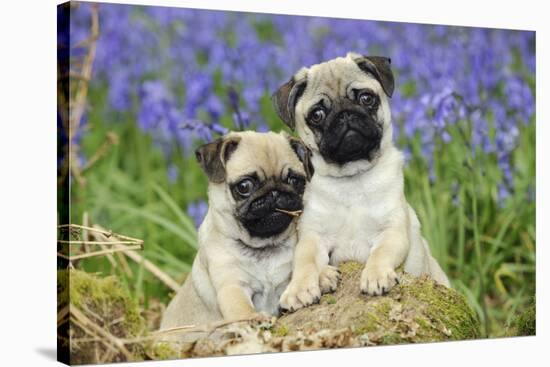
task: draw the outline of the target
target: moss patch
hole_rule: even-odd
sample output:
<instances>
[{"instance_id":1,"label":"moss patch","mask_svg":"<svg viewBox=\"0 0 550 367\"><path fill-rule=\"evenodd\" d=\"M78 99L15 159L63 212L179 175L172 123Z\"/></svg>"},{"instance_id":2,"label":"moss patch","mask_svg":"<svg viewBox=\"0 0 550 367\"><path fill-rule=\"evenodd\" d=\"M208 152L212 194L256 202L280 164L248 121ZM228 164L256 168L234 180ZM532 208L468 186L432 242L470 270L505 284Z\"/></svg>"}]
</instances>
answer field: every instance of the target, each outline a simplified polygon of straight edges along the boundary
<instances>
[{"instance_id":1,"label":"moss patch","mask_svg":"<svg viewBox=\"0 0 550 367\"><path fill-rule=\"evenodd\" d=\"M362 270L364 266L363 264L357 262L353 262L352 261L348 262L345 262L341 264L340 263L339 270L340 270L342 274L348 275L356 273Z\"/></svg>"},{"instance_id":2,"label":"moss patch","mask_svg":"<svg viewBox=\"0 0 550 367\"><path fill-rule=\"evenodd\" d=\"M326 294L322 296L320 302L323 303L330 304L334 304L336 303L336 299L333 295L329 294Z\"/></svg>"},{"instance_id":3,"label":"moss patch","mask_svg":"<svg viewBox=\"0 0 550 367\"><path fill-rule=\"evenodd\" d=\"M159 342L155 343L151 343L146 349L146 353L149 358L153 360L168 360L181 358L181 354L172 347L169 343L165 342Z\"/></svg>"},{"instance_id":4,"label":"moss patch","mask_svg":"<svg viewBox=\"0 0 550 367\"><path fill-rule=\"evenodd\" d=\"M273 327L272 330L273 335L277 337L283 337L287 335L289 330L287 326L283 324L280 324Z\"/></svg>"},{"instance_id":5,"label":"moss patch","mask_svg":"<svg viewBox=\"0 0 550 367\"><path fill-rule=\"evenodd\" d=\"M359 282L363 264L355 262L347 262L340 265L342 279L336 292L332 294L323 296L320 303L282 316L275 325L284 325L288 330L287 335L296 335L301 332L313 333L328 329L332 330L349 329L355 336L368 341L368 345L377 344L392 344L452 340L474 339L479 337L479 322L475 314L461 294L456 291L437 284L427 277L418 278L403 274L399 285L394 287L386 296L369 297L360 293Z\"/></svg>"},{"instance_id":6,"label":"moss patch","mask_svg":"<svg viewBox=\"0 0 550 367\"><path fill-rule=\"evenodd\" d=\"M137 304L125 289L121 287L116 277L112 276L102 278L96 275L73 269L74 270L58 270L58 305L70 303L70 307L78 309L83 314L95 325L117 338L126 339L145 335L145 324ZM105 343L94 341L90 334L93 330L71 318L69 327L70 343L70 360L71 364L94 363L103 363L102 358L109 356L107 360L111 362L129 360L126 356L115 349L106 347ZM126 347L132 355L132 360L144 360L144 345L131 344Z\"/></svg>"},{"instance_id":7,"label":"moss patch","mask_svg":"<svg viewBox=\"0 0 550 367\"><path fill-rule=\"evenodd\" d=\"M536 335L536 309L535 298L525 311L516 317L513 323L514 325L514 330L513 335L518 335L525 336Z\"/></svg>"}]
</instances>

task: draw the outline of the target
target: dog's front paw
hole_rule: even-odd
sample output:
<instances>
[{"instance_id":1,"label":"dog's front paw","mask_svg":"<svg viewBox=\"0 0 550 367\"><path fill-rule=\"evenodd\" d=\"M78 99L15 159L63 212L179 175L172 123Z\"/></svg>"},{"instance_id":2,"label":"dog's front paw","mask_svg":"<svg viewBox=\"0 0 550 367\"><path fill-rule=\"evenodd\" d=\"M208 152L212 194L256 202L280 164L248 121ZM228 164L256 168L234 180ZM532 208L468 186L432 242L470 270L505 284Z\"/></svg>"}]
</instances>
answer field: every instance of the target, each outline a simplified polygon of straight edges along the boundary
<instances>
[{"instance_id":1,"label":"dog's front paw","mask_svg":"<svg viewBox=\"0 0 550 367\"><path fill-rule=\"evenodd\" d=\"M340 272L337 267L332 266L328 264L322 271L319 277L319 283L321 294L329 293L335 291L338 285L340 278Z\"/></svg>"},{"instance_id":2,"label":"dog's front paw","mask_svg":"<svg viewBox=\"0 0 550 367\"><path fill-rule=\"evenodd\" d=\"M391 266L370 265L368 261L361 275L360 285L362 293L369 295L381 295L386 293L395 285L399 283L399 277Z\"/></svg>"},{"instance_id":3,"label":"dog's front paw","mask_svg":"<svg viewBox=\"0 0 550 367\"><path fill-rule=\"evenodd\" d=\"M275 317L265 312L261 311L262 312L257 312L252 315L249 319L251 321L260 324L271 324L275 321Z\"/></svg>"},{"instance_id":4,"label":"dog's front paw","mask_svg":"<svg viewBox=\"0 0 550 367\"><path fill-rule=\"evenodd\" d=\"M317 273L311 273L297 278L293 278L281 296L279 304L281 309L291 311L295 311L299 309L318 302L320 298L321 292L319 285L319 277Z\"/></svg>"}]
</instances>

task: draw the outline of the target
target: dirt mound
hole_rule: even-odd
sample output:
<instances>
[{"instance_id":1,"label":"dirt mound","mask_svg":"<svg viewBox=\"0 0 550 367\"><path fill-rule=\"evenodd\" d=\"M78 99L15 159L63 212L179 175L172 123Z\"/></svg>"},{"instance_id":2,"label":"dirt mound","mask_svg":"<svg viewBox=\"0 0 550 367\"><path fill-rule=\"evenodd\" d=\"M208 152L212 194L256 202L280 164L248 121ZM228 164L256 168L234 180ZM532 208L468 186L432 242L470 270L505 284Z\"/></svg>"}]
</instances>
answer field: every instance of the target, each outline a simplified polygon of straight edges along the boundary
<instances>
[{"instance_id":1,"label":"dirt mound","mask_svg":"<svg viewBox=\"0 0 550 367\"><path fill-rule=\"evenodd\" d=\"M285 314L269 323L247 322L233 323L212 329L210 336L191 343L166 344L167 357L175 358L216 355L226 355L319 349L325 348L350 347L472 339L479 338L479 321L461 294L456 291L437 284L427 277L416 278L404 273L399 284L386 295L377 297L367 297L359 292L359 281L363 264L349 262L340 265L342 279L336 293L324 295L318 304L291 313Z\"/></svg>"},{"instance_id":2,"label":"dirt mound","mask_svg":"<svg viewBox=\"0 0 550 367\"><path fill-rule=\"evenodd\" d=\"M471 339L479 337L479 322L461 294L454 290L436 284L426 277L416 278L403 273L400 283L384 296L368 297L359 292L359 281L363 264L349 262L341 265L342 279L335 293L324 295L318 304L267 321L247 320L236 322L224 322L213 325L204 325L176 331L186 333L199 329L208 336L192 342L170 342L158 341L164 335L144 330L145 324L137 306L121 288L115 277L102 278L76 270L66 271L69 286L58 288L60 304L71 299L70 324L70 362L74 364L154 359L167 359L319 349Z\"/></svg>"}]
</instances>

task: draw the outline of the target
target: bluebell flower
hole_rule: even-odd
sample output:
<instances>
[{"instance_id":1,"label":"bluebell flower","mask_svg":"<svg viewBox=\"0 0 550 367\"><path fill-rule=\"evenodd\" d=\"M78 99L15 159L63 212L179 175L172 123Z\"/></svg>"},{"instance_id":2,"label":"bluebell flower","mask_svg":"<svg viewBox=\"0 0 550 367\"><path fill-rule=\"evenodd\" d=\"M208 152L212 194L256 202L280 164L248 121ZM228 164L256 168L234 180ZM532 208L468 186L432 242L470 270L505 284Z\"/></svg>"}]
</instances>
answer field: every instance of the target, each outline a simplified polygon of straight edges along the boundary
<instances>
[{"instance_id":1,"label":"bluebell flower","mask_svg":"<svg viewBox=\"0 0 550 367\"><path fill-rule=\"evenodd\" d=\"M204 102L204 107L209 114L213 120L217 121L220 118L224 111L224 107L222 103L218 97L214 94L210 94L206 99Z\"/></svg>"},{"instance_id":2,"label":"bluebell flower","mask_svg":"<svg viewBox=\"0 0 550 367\"><path fill-rule=\"evenodd\" d=\"M208 206L206 202L204 201L197 201L195 202L191 202L188 206L187 210L187 214L192 218L197 228L200 226L205 217L208 210Z\"/></svg>"},{"instance_id":3,"label":"bluebell flower","mask_svg":"<svg viewBox=\"0 0 550 367\"><path fill-rule=\"evenodd\" d=\"M173 164L170 164L167 171L168 178L169 182L173 183L176 182L179 175L179 170L177 166Z\"/></svg>"},{"instance_id":4,"label":"bluebell flower","mask_svg":"<svg viewBox=\"0 0 550 367\"><path fill-rule=\"evenodd\" d=\"M130 108L131 98L132 94L131 93L132 82L128 73L125 69L121 69L118 73L114 73L111 79L111 82L108 94L109 101L114 110L121 111L127 110Z\"/></svg>"},{"instance_id":5,"label":"bluebell flower","mask_svg":"<svg viewBox=\"0 0 550 367\"><path fill-rule=\"evenodd\" d=\"M151 80L143 83L140 92L140 109L138 113L138 122L140 127L144 130L149 130L157 127L163 123L168 124L168 119L174 115L169 114L173 103L173 97L162 81L158 80Z\"/></svg>"},{"instance_id":6,"label":"bluebell flower","mask_svg":"<svg viewBox=\"0 0 550 367\"><path fill-rule=\"evenodd\" d=\"M498 202L501 207L504 205L504 201L510 196L510 193L506 185L504 184L499 184L498 187L497 196L498 194Z\"/></svg>"},{"instance_id":7,"label":"bluebell flower","mask_svg":"<svg viewBox=\"0 0 550 367\"><path fill-rule=\"evenodd\" d=\"M259 122L256 127L256 131L264 133L270 131L270 128L263 122Z\"/></svg>"},{"instance_id":8,"label":"bluebell flower","mask_svg":"<svg viewBox=\"0 0 550 367\"><path fill-rule=\"evenodd\" d=\"M416 135L420 136L422 152L430 168L430 179L436 180L433 162L436 147L451 142L450 126L464 120L471 122L471 147L496 156L506 185L510 185L513 169L510 159L519 141L520 126L533 120L535 113L535 95L531 84L536 67L535 32L371 21L231 12L109 4L100 4L100 33L90 88L105 84L108 89L108 111L137 111L137 123L167 155L172 154L171 143L176 142L182 146L185 154L191 154L195 140L209 140L228 131L221 123L232 119L231 130L254 128L260 131L268 130L260 108L262 98L270 94L302 66L314 64L350 51L391 56L398 87L390 101L396 141L406 141ZM71 11L71 55L79 58L85 51L76 45L89 36L90 5L82 4ZM262 35L256 30L259 23L267 24L274 30L272 35ZM67 35L60 35L60 42L68 42ZM494 141L489 136L489 129L495 130ZM405 84L412 87L404 91Z\"/></svg>"}]
</instances>

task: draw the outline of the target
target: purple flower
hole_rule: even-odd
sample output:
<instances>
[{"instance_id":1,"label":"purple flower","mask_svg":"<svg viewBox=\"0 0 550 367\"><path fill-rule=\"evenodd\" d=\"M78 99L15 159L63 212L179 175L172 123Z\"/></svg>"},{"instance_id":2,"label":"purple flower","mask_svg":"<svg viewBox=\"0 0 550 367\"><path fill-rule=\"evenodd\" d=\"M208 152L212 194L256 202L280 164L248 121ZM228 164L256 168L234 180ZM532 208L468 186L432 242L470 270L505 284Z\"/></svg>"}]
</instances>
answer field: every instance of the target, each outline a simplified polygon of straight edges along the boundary
<instances>
[{"instance_id":1,"label":"purple flower","mask_svg":"<svg viewBox=\"0 0 550 367\"><path fill-rule=\"evenodd\" d=\"M168 175L168 180L172 183L176 182L179 175L179 170L177 166L173 164L172 164L170 165L169 165L167 173Z\"/></svg>"},{"instance_id":2,"label":"purple flower","mask_svg":"<svg viewBox=\"0 0 550 367\"><path fill-rule=\"evenodd\" d=\"M140 95L140 110L138 114L138 121L141 128L145 130L149 130L155 128L164 123L169 123L169 119L173 117L171 109L174 108L173 103L174 98L168 90L163 82L159 80L151 80L143 83Z\"/></svg>"},{"instance_id":3,"label":"purple flower","mask_svg":"<svg viewBox=\"0 0 550 367\"><path fill-rule=\"evenodd\" d=\"M121 111L126 110L130 108L131 96L131 84L130 77L128 73L125 69L121 69L118 73L114 73L111 79L111 82L109 90L109 101L114 110Z\"/></svg>"},{"instance_id":4,"label":"purple flower","mask_svg":"<svg viewBox=\"0 0 550 367\"><path fill-rule=\"evenodd\" d=\"M205 108L213 120L217 121L223 113L224 111L224 107L222 103L219 98L215 95L214 94L210 94L204 103Z\"/></svg>"},{"instance_id":5,"label":"purple flower","mask_svg":"<svg viewBox=\"0 0 550 367\"><path fill-rule=\"evenodd\" d=\"M258 123L256 127L256 131L261 132L267 132L271 130L269 128L265 123L261 122L263 123Z\"/></svg>"},{"instance_id":6,"label":"purple flower","mask_svg":"<svg viewBox=\"0 0 550 367\"><path fill-rule=\"evenodd\" d=\"M457 107L457 103L454 95L450 89L446 89L441 92L435 95L433 101L433 107L435 111L434 116L434 122L437 128L442 128L448 123L454 123L456 120L456 116L455 112Z\"/></svg>"},{"instance_id":7,"label":"purple flower","mask_svg":"<svg viewBox=\"0 0 550 367\"><path fill-rule=\"evenodd\" d=\"M269 130L262 108L263 100L300 68L352 51L390 56L398 85L391 100L395 131L394 138L403 148L410 160L411 143L418 135L422 153L429 167L431 180L437 179L433 161L441 146L452 144L451 127L466 121L471 128L466 136L475 155L480 149L496 158L505 183L510 190L514 171L511 157L518 144L521 124L532 123L535 115L535 94L533 88L535 67L535 33L522 31L294 16L108 4L99 4L101 33L98 41L91 88L108 88L108 110L135 113L138 124L168 156L175 141L181 145L185 154L191 154L195 140L208 141L229 130L239 130L253 128L259 131ZM70 36L59 34L59 43L71 42L71 56L77 58L83 56L83 49L75 46L89 35L90 5L82 4L70 12Z\"/></svg>"},{"instance_id":8,"label":"purple flower","mask_svg":"<svg viewBox=\"0 0 550 367\"><path fill-rule=\"evenodd\" d=\"M193 219L197 228L200 226L208 210L208 206L206 202L204 201L195 201L197 202L192 202L188 205L187 212L189 216Z\"/></svg>"},{"instance_id":9,"label":"purple flower","mask_svg":"<svg viewBox=\"0 0 550 367\"><path fill-rule=\"evenodd\" d=\"M186 115L190 118L195 117L198 110L208 98L212 92L211 93L212 83L212 77L202 72L198 72L195 74L191 74L184 80L186 89L185 104L185 109Z\"/></svg>"},{"instance_id":10,"label":"purple flower","mask_svg":"<svg viewBox=\"0 0 550 367\"><path fill-rule=\"evenodd\" d=\"M501 207L504 205L504 201L510 196L510 193L506 185L504 184L500 184L498 187L498 193L497 191L498 196L498 200L499 204Z\"/></svg>"}]
</instances>

